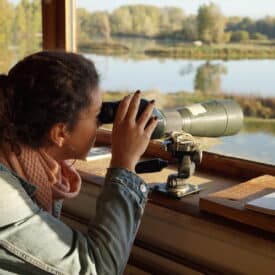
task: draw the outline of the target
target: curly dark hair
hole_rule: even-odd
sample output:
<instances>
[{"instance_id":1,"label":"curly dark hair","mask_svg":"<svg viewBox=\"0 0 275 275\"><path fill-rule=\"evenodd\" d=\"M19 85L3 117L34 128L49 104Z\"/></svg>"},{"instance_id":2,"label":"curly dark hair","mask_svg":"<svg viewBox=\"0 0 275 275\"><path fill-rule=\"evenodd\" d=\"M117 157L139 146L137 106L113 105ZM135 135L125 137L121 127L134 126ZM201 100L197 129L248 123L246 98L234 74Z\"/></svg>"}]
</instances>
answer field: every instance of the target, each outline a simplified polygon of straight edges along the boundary
<instances>
[{"instance_id":1,"label":"curly dark hair","mask_svg":"<svg viewBox=\"0 0 275 275\"><path fill-rule=\"evenodd\" d=\"M25 58L19 62L9 71L8 75L0 75L0 143L7 142L13 145L23 144L35 148L41 147L48 143L47 134L53 125L59 122L65 123L70 131L73 129L77 122L81 111L89 106L91 102L91 90L94 90L99 84L99 76L93 62L78 54L62 52L52 52L44 51L36 53Z\"/></svg>"}]
</instances>

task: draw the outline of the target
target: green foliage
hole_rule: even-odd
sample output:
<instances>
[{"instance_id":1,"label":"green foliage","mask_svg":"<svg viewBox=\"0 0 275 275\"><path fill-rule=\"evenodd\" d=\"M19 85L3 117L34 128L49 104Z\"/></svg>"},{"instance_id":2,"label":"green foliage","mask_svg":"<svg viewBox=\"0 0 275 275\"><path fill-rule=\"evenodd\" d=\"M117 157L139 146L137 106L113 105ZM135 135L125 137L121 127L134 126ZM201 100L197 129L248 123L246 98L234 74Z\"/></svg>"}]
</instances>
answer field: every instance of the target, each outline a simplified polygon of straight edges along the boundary
<instances>
[{"instance_id":1,"label":"green foliage","mask_svg":"<svg viewBox=\"0 0 275 275\"><path fill-rule=\"evenodd\" d=\"M221 75L227 73L226 67L224 65L220 64L211 64L209 61L204 64L200 65L197 71L195 79L195 89L204 93L216 94L221 92Z\"/></svg>"},{"instance_id":2,"label":"green foliage","mask_svg":"<svg viewBox=\"0 0 275 275\"><path fill-rule=\"evenodd\" d=\"M268 39L267 35L261 34L263 33L255 32L257 33L253 33L251 36L251 39L256 40L268 40Z\"/></svg>"},{"instance_id":3,"label":"green foliage","mask_svg":"<svg viewBox=\"0 0 275 275\"><path fill-rule=\"evenodd\" d=\"M208 4L210 5L203 5L199 8L197 17L198 31L199 39L207 43L219 43L224 41L224 32L226 20L221 11L219 7L213 3Z\"/></svg>"},{"instance_id":4,"label":"green foliage","mask_svg":"<svg viewBox=\"0 0 275 275\"><path fill-rule=\"evenodd\" d=\"M13 13L12 5L6 0L0 0L0 43L0 47L3 47L10 44L11 34L13 17Z\"/></svg>"},{"instance_id":5,"label":"green foliage","mask_svg":"<svg viewBox=\"0 0 275 275\"><path fill-rule=\"evenodd\" d=\"M115 43L97 42L85 41L87 42L82 42L79 46L79 50L80 48L81 52L91 52L103 55L122 55L127 54L129 53L129 49L127 46Z\"/></svg>"},{"instance_id":6,"label":"green foliage","mask_svg":"<svg viewBox=\"0 0 275 275\"><path fill-rule=\"evenodd\" d=\"M39 42L39 37L41 37L42 28L41 23L41 5L39 0L32 0L34 1L26 0L22 0L15 9L15 15L13 23L13 44L17 44L22 43L23 40L27 43L31 41L32 47L34 42L38 48Z\"/></svg>"},{"instance_id":7,"label":"green foliage","mask_svg":"<svg viewBox=\"0 0 275 275\"><path fill-rule=\"evenodd\" d=\"M129 8L127 7L120 7L113 12L110 17L112 34L129 34L132 32L133 26L133 22L131 13Z\"/></svg>"},{"instance_id":8,"label":"green foliage","mask_svg":"<svg viewBox=\"0 0 275 275\"><path fill-rule=\"evenodd\" d=\"M78 8L77 11L77 35L78 41L86 41L90 39L89 28L90 15L91 15L86 9L82 8Z\"/></svg>"},{"instance_id":9,"label":"green foliage","mask_svg":"<svg viewBox=\"0 0 275 275\"><path fill-rule=\"evenodd\" d=\"M156 35L158 32L158 23L160 15L160 11L159 8L152 6L142 5L138 5L136 6L132 6L130 7L130 11L132 15L133 28L132 32L137 34L142 36L142 35L151 37Z\"/></svg>"},{"instance_id":10,"label":"green foliage","mask_svg":"<svg viewBox=\"0 0 275 275\"><path fill-rule=\"evenodd\" d=\"M263 19L254 20L248 17L241 18L239 17L232 17L228 19L228 23L226 27L227 31L237 31L242 30L246 31L252 36L256 33L260 33L264 35L269 39L274 39L275 37L275 17L273 17L267 16L269 17L261 18Z\"/></svg>"},{"instance_id":11,"label":"green foliage","mask_svg":"<svg viewBox=\"0 0 275 275\"><path fill-rule=\"evenodd\" d=\"M223 41L225 43L227 43L231 41L231 39L232 33L230 32L224 32Z\"/></svg>"},{"instance_id":12,"label":"green foliage","mask_svg":"<svg viewBox=\"0 0 275 275\"><path fill-rule=\"evenodd\" d=\"M160 8L149 5L125 5L118 8L108 15L106 12L97 12L91 13L83 9L77 9L78 21L78 36L80 41L85 40L92 40L98 37L108 40L110 36L129 37L162 38L166 38L185 41L190 41L201 40L208 44L217 43L227 43L231 41L237 42L246 40L247 35L238 31L245 31L255 40L265 40L266 38L275 38L275 17L267 17L263 19L255 20L248 17L225 17L217 5L211 3L208 5L202 5L198 10L197 16L191 15L187 17L182 9L175 7L170 7Z\"/></svg>"},{"instance_id":13,"label":"green foliage","mask_svg":"<svg viewBox=\"0 0 275 275\"><path fill-rule=\"evenodd\" d=\"M27 53L36 50L40 47L41 43L41 34L42 30L41 21L41 5L40 0L21 0L16 7L10 4L5 0L0 0L0 44L5 47L10 46L20 46L20 51Z\"/></svg>"},{"instance_id":14,"label":"green foliage","mask_svg":"<svg viewBox=\"0 0 275 275\"><path fill-rule=\"evenodd\" d=\"M238 44L220 45L212 45L210 46L204 45L200 47L194 47L193 44L186 44L177 46L169 47L161 47L149 48L144 51L146 55L151 56L165 57L176 58L183 58L204 59L202 58L211 59L226 59L257 58L275 58L275 48L268 46L242 45Z\"/></svg>"},{"instance_id":15,"label":"green foliage","mask_svg":"<svg viewBox=\"0 0 275 275\"><path fill-rule=\"evenodd\" d=\"M254 117L265 118L265 119L270 118L274 119L275 117L275 98L273 97L267 97L265 98L253 96L248 97L246 96L237 95L231 97L234 99L239 103L242 108L245 115L246 116L250 117Z\"/></svg>"},{"instance_id":16,"label":"green foliage","mask_svg":"<svg viewBox=\"0 0 275 275\"><path fill-rule=\"evenodd\" d=\"M182 29L180 32L181 36L181 38L185 41L194 41L198 40L198 33L197 22L197 18L194 16L191 16L187 17L183 20Z\"/></svg>"},{"instance_id":17,"label":"green foliage","mask_svg":"<svg viewBox=\"0 0 275 275\"><path fill-rule=\"evenodd\" d=\"M252 117L246 117L244 120L244 128L246 132L250 133L259 132L259 131L274 135L275 133L275 120L273 119L267 119Z\"/></svg>"},{"instance_id":18,"label":"green foliage","mask_svg":"<svg viewBox=\"0 0 275 275\"><path fill-rule=\"evenodd\" d=\"M109 16L107 12L94 12L90 17L88 23L87 30L88 28L88 33L92 36L98 36L104 38L104 40L108 41L110 38L111 29L109 21Z\"/></svg>"},{"instance_id":19,"label":"green foliage","mask_svg":"<svg viewBox=\"0 0 275 275\"><path fill-rule=\"evenodd\" d=\"M109 14L106 12L98 12L90 13L81 7L80 9L77 9L77 24L78 42L86 44L87 42L89 43L91 39L95 38L95 37L104 39L105 41L109 41L111 36L111 28Z\"/></svg>"},{"instance_id":20,"label":"green foliage","mask_svg":"<svg viewBox=\"0 0 275 275\"><path fill-rule=\"evenodd\" d=\"M146 36L151 37L157 35L159 30L160 9L156 7L148 5L137 5L133 6L123 6L115 10L111 16L112 26L112 30L114 34L121 34L142 36Z\"/></svg>"},{"instance_id":21,"label":"green foliage","mask_svg":"<svg viewBox=\"0 0 275 275\"><path fill-rule=\"evenodd\" d=\"M11 66L15 59L21 58L27 54L34 52L41 48L42 33L41 14L41 0L21 0L17 5L13 5L6 0L0 0L0 49L1 53L0 68L1 72L7 72L8 68ZM15 48L17 56L15 58Z\"/></svg>"},{"instance_id":22,"label":"green foliage","mask_svg":"<svg viewBox=\"0 0 275 275\"><path fill-rule=\"evenodd\" d=\"M134 36L149 37L154 37L166 35L182 30L182 26L185 16L182 9L173 7L168 7L161 9L157 7L148 5L126 5L114 10L109 16L109 28L112 35ZM99 34L102 33L102 29L106 30L107 21L106 14L97 12L87 14L82 9L78 9L77 14L80 21L78 30L81 32L85 31L89 34L85 37L82 32L81 38L85 38L89 37L92 39ZM105 22L99 19L100 16L105 18ZM93 31L91 27L96 28ZM90 24L90 28L86 26Z\"/></svg>"},{"instance_id":23,"label":"green foliage","mask_svg":"<svg viewBox=\"0 0 275 275\"><path fill-rule=\"evenodd\" d=\"M247 31L243 31L244 30L240 31L235 31L231 33L231 42L239 42L248 41L250 37L248 32Z\"/></svg>"},{"instance_id":24,"label":"green foliage","mask_svg":"<svg viewBox=\"0 0 275 275\"><path fill-rule=\"evenodd\" d=\"M183 24L185 17L183 10L179 8L173 7L168 7L160 10L159 27L159 31L157 31L161 34L165 34L182 30Z\"/></svg>"}]
</instances>

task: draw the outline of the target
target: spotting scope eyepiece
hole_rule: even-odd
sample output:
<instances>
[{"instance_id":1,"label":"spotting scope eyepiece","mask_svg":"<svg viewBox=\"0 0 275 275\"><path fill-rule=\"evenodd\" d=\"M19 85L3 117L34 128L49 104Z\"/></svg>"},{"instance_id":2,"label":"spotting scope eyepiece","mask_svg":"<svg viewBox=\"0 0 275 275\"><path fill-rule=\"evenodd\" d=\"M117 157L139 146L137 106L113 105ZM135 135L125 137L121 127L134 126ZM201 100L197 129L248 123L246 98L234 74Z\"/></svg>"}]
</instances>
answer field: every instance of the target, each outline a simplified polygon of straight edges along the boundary
<instances>
[{"instance_id":1,"label":"spotting scope eyepiece","mask_svg":"<svg viewBox=\"0 0 275 275\"><path fill-rule=\"evenodd\" d=\"M150 139L158 139L163 137L167 133L174 131L178 131L182 130L194 136L209 137L229 136L238 133L243 124L243 113L238 103L230 99L224 99L220 100L212 100L188 106L177 108L173 110L160 110L155 107L152 114L158 118L158 123ZM99 115L99 120L104 124L108 124L113 123L120 101L114 102L103 102L101 111ZM141 114L149 102L146 98L141 100L137 117Z\"/></svg>"}]
</instances>

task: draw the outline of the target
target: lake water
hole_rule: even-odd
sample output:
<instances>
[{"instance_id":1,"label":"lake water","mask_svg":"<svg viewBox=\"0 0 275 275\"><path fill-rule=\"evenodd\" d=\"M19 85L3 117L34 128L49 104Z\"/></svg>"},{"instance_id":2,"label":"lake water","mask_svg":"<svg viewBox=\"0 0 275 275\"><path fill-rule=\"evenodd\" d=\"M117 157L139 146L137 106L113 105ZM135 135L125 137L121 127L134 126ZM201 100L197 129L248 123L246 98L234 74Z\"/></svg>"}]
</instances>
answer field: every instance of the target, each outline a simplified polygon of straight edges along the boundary
<instances>
[{"instance_id":1,"label":"lake water","mask_svg":"<svg viewBox=\"0 0 275 275\"><path fill-rule=\"evenodd\" d=\"M198 79L205 77L202 87L208 87L222 91L226 93L234 93L248 95L275 96L275 60L233 60L229 61L215 60L208 62L204 60L195 60L163 58L150 58L142 59L127 57L104 56L93 54L85 54L85 56L93 60L101 75L101 86L104 90L113 91L127 90L132 91L139 89L146 91L151 90L158 90L163 93L182 91L186 91L193 92L198 83ZM257 123L252 132L246 124L242 131L235 136L219 138L221 142L209 149L209 151L220 153L227 155L231 155L263 162L275 164L275 132L274 121L268 124L264 123Z\"/></svg>"},{"instance_id":2,"label":"lake water","mask_svg":"<svg viewBox=\"0 0 275 275\"><path fill-rule=\"evenodd\" d=\"M204 60L196 60L161 58L151 58L143 60L121 57L94 55L96 54L84 54L94 61L102 77L102 87L108 91L117 90L134 90L138 89L145 90L158 90L164 93L170 92L185 91L194 92L199 67L200 68L206 67L209 63L212 67L221 68L215 75L215 79L220 78L220 85L219 90L228 93L234 93L250 95L252 94L266 96L275 96L275 60L234 60L228 61L216 60L212 60L208 62Z\"/></svg>"},{"instance_id":3,"label":"lake water","mask_svg":"<svg viewBox=\"0 0 275 275\"><path fill-rule=\"evenodd\" d=\"M275 136L273 132L269 134L261 132L260 128L258 133L251 133L241 132L235 136L229 137L221 137L220 139L221 143L212 147L207 151L219 153L232 156L235 156L260 162L275 164Z\"/></svg>"}]
</instances>

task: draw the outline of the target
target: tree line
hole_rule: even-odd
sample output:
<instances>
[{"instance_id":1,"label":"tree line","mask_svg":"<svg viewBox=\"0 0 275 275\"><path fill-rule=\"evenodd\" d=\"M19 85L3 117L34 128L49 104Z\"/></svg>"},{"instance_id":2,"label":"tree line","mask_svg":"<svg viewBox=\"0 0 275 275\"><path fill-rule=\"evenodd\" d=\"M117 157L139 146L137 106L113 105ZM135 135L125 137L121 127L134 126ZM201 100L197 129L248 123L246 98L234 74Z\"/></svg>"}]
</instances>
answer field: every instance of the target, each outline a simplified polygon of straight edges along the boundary
<instances>
[{"instance_id":1,"label":"tree line","mask_svg":"<svg viewBox=\"0 0 275 275\"><path fill-rule=\"evenodd\" d=\"M159 8L151 5L128 5L122 6L116 9L111 13L102 11L90 12L82 8L77 9L78 23L78 30L79 40L83 41L97 37L105 39L107 41L113 36L141 37L150 38L167 38L185 41L191 41L200 40L206 43L215 43L238 42L245 41L250 39L257 40L275 39L275 17L268 17L261 19L254 20L248 17L225 17L218 5L211 3L200 6L196 15L191 15L187 16L182 8L172 7Z\"/></svg>"},{"instance_id":2,"label":"tree line","mask_svg":"<svg viewBox=\"0 0 275 275\"><path fill-rule=\"evenodd\" d=\"M96 36L107 41L113 36L139 37L154 38L164 38L177 39L183 41L193 41L200 40L206 43L217 43L245 41L251 39L258 40L275 39L275 17L270 17L254 20L248 17L225 17L220 8L215 3L211 3L200 6L196 15L187 15L181 8L173 7L160 8L150 5L127 5L119 7L110 13L101 11L90 12L82 8L77 8L78 41L84 41L93 40ZM0 46L12 45L16 45L29 42L32 46L41 42L41 0L21 0L16 6L7 0L0 0Z\"/></svg>"},{"instance_id":3,"label":"tree line","mask_svg":"<svg viewBox=\"0 0 275 275\"><path fill-rule=\"evenodd\" d=\"M0 47L13 47L18 45L27 44L29 43L31 47L33 47L41 42L41 31L42 27L41 20L41 0L22 0L16 5L12 4L7 0L0 0Z\"/></svg>"}]
</instances>

